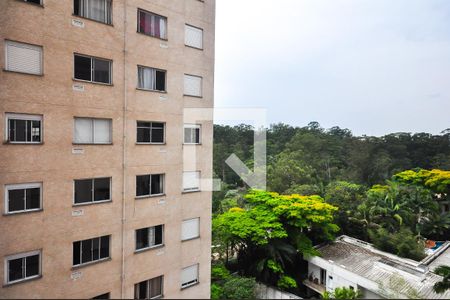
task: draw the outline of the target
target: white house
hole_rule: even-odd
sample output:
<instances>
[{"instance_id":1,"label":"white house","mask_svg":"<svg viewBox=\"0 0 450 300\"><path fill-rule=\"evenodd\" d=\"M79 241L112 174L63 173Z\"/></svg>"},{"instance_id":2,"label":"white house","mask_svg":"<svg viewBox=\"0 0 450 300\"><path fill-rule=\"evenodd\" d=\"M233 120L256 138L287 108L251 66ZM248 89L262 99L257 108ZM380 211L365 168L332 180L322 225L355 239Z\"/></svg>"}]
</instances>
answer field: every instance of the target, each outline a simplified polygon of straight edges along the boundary
<instances>
[{"instance_id":1,"label":"white house","mask_svg":"<svg viewBox=\"0 0 450 300\"><path fill-rule=\"evenodd\" d=\"M362 292L363 298L369 299L396 298L450 299L450 291L438 295L433 290L433 286L436 282L441 281L442 277L432 272L439 265L450 265L450 242L445 243L431 255L419 262L399 257L376 249L370 244L360 240L346 236L341 236L331 243L323 245L317 247L322 256L305 258L308 262L308 278L303 282L308 288L310 296L327 291L331 292L338 287L349 287Z\"/></svg>"}]
</instances>

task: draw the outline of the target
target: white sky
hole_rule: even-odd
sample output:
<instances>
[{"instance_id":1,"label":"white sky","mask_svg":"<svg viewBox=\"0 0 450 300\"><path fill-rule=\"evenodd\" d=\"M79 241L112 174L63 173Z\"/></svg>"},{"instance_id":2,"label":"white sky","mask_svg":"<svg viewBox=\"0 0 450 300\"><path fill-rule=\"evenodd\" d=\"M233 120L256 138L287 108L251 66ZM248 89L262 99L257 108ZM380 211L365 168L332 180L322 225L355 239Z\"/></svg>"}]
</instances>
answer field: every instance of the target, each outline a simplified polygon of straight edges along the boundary
<instances>
[{"instance_id":1,"label":"white sky","mask_svg":"<svg viewBox=\"0 0 450 300\"><path fill-rule=\"evenodd\" d=\"M217 0L216 43L215 107L257 107L266 108L268 113L268 123L283 122L293 125L304 126L311 121L317 121L327 129L335 125L352 130L355 134L381 135L392 132L423 132L437 133L450 127L450 0Z\"/></svg>"}]
</instances>

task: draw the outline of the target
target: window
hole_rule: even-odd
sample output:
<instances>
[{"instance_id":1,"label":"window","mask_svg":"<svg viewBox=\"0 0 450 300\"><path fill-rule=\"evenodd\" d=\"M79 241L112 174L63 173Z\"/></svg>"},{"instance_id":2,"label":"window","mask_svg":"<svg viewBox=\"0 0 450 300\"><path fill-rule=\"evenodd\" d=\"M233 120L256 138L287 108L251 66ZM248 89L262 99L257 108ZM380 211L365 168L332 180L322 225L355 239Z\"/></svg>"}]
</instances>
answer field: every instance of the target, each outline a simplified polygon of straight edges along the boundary
<instances>
[{"instance_id":1,"label":"window","mask_svg":"<svg viewBox=\"0 0 450 300\"><path fill-rule=\"evenodd\" d=\"M74 204L91 203L111 200L111 178L96 178L94 179L83 179L74 181Z\"/></svg>"},{"instance_id":2,"label":"window","mask_svg":"<svg viewBox=\"0 0 450 300\"><path fill-rule=\"evenodd\" d=\"M76 266L88 263L105 259L110 257L109 251L110 236L104 236L80 241L73 242L73 266Z\"/></svg>"},{"instance_id":3,"label":"window","mask_svg":"<svg viewBox=\"0 0 450 300\"><path fill-rule=\"evenodd\" d=\"M112 120L110 119L83 118L80 117L75 117L74 122L74 144L111 144L112 142L111 134Z\"/></svg>"},{"instance_id":4,"label":"window","mask_svg":"<svg viewBox=\"0 0 450 300\"><path fill-rule=\"evenodd\" d=\"M151 175L142 175L136 176L136 196L139 197L147 196L160 195L164 194L164 174L153 174Z\"/></svg>"},{"instance_id":5,"label":"window","mask_svg":"<svg viewBox=\"0 0 450 300\"><path fill-rule=\"evenodd\" d=\"M27 183L29 184L5 185L5 209L7 214L27 212L40 210L42 207L42 183Z\"/></svg>"},{"instance_id":6,"label":"window","mask_svg":"<svg viewBox=\"0 0 450 300\"><path fill-rule=\"evenodd\" d=\"M32 3L40 5L42 5L42 0L24 0L24 2Z\"/></svg>"},{"instance_id":7,"label":"window","mask_svg":"<svg viewBox=\"0 0 450 300\"><path fill-rule=\"evenodd\" d=\"M162 92L166 91L166 71L148 67L138 66L138 88L140 89L156 91L162 91Z\"/></svg>"},{"instance_id":8,"label":"window","mask_svg":"<svg viewBox=\"0 0 450 300\"><path fill-rule=\"evenodd\" d=\"M190 96L201 97L202 97L202 77L191 75L184 74L184 95Z\"/></svg>"},{"instance_id":9,"label":"window","mask_svg":"<svg viewBox=\"0 0 450 300\"><path fill-rule=\"evenodd\" d=\"M109 292L107 293L96 296L90 299L110 299L110 294Z\"/></svg>"},{"instance_id":10,"label":"window","mask_svg":"<svg viewBox=\"0 0 450 300\"><path fill-rule=\"evenodd\" d=\"M200 171L186 171L188 172L183 172L183 189L185 192L190 191L199 191L200 189Z\"/></svg>"},{"instance_id":11,"label":"window","mask_svg":"<svg viewBox=\"0 0 450 300\"><path fill-rule=\"evenodd\" d=\"M189 219L182 222L182 238L181 236L182 241L198 238L200 235L199 231L200 227L200 218L192 218L194 219Z\"/></svg>"},{"instance_id":12,"label":"window","mask_svg":"<svg viewBox=\"0 0 450 300\"><path fill-rule=\"evenodd\" d=\"M42 115L14 114L6 114L6 130L7 141L13 143L21 143L34 144L42 142Z\"/></svg>"},{"instance_id":13,"label":"window","mask_svg":"<svg viewBox=\"0 0 450 300\"><path fill-rule=\"evenodd\" d=\"M153 122L137 121L137 143L153 143L160 144L164 143L165 137L165 123L157 122Z\"/></svg>"},{"instance_id":14,"label":"window","mask_svg":"<svg viewBox=\"0 0 450 300\"><path fill-rule=\"evenodd\" d=\"M112 6L111 4L111 0L74 0L74 15L90 19L104 23L108 24L112 24L111 11Z\"/></svg>"},{"instance_id":15,"label":"window","mask_svg":"<svg viewBox=\"0 0 450 300\"><path fill-rule=\"evenodd\" d=\"M183 269L182 268L181 277L181 287L184 288L194 285L199 282L198 281L198 268L199 266L200 265L196 264Z\"/></svg>"},{"instance_id":16,"label":"window","mask_svg":"<svg viewBox=\"0 0 450 300\"><path fill-rule=\"evenodd\" d=\"M5 261L6 275L6 282L8 284L22 281L27 280L34 278L39 277L41 273L41 250L13 255L6 257Z\"/></svg>"},{"instance_id":17,"label":"window","mask_svg":"<svg viewBox=\"0 0 450 300\"><path fill-rule=\"evenodd\" d=\"M199 28L189 25L185 24L185 45L188 46L200 49L203 49L203 30Z\"/></svg>"},{"instance_id":18,"label":"window","mask_svg":"<svg viewBox=\"0 0 450 300\"><path fill-rule=\"evenodd\" d=\"M143 281L137 284L135 284L135 294L134 298L137 299L150 299L159 298L163 296L163 286L164 276L160 276L149 280Z\"/></svg>"},{"instance_id":19,"label":"window","mask_svg":"<svg viewBox=\"0 0 450 300\"><path fill-rule=\"evenodd\" d=\"M147 227L149 228L144 228L136 230L136 250L140 250L144 249L153 248L153 247L163 245L164 241L163 240L164 225L156 225L158 226Z\"/></svg>"},{"instance_id":20,"label":"window","mask_svg":"<svg viewBox=\"0 0 450 300\"><path fill-rule=\"evenodd\" d=\"M74 57L74 78L80 80L99 83L112 84L111 68L112 70L112 61L110 60L75 54Z\"/></svg>"},{"instance_id":21,"label":"window","mask_svg":"<svg viewBox=\"0 0 450 300\"><path fill-rule=\"evenodd\" d=\"M184 127L184 143L187 144L200 144L200 137L201 129L201 125L195 125L185 124Z\"/></svg>"},{"instance_id":22,"label":"window","mask_svg":"<svg viewBox=\"0 0 450 300\"><path fill-rule=\"evenodd\" d=\"M42 75L43 48L40 46L32 45L24 43L16 42L7 40L5 43L5 59L6 63L5 70L11 71L38 75Z\"/></svg>"},{"instance_id":23,"label":"window","mask_svg":"<svg viewBox=\"0 0 450 300\"><path fill-rule=\"evenodd\" d=\"M162 39L167 39L167 18L153 13L138 9L138 32L154 37Z\"/></svg>"}]
</instances>

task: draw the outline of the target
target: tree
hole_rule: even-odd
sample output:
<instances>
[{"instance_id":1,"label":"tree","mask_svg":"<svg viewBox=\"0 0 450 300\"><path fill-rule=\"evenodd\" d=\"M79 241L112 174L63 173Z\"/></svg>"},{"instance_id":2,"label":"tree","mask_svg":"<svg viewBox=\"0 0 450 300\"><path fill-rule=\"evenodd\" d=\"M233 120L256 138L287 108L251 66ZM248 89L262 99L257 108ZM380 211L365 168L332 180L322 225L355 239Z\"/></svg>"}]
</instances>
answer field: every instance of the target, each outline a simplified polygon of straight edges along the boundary
<instances>
[{"instance_id":1,"label":"tree","mask_svg":"<svg viewBox=\"0 0 450 300\"><path fill-rule=\"evenodd\" d=\"M439 275L443 276L443 280L439 282L436 283L433 287L434 291L437 293L443 293L448 290L450 290L450 266L446 266L442 265L437 268L434 272Z\"/></svg>"},{"instance_id":2,"label":"tree","mask_svg":"<svg viewBox=\"0 0 450 300\"><path fill-rule=\"evenodd\" d=\"M256 299L255 291L256 287L256 282L254 278L234 277L224 283L223 290L223 299Z\"/></svg>"},{"instance_id":3,"label":"tree","mask_svg":"<svg viewBox=\"0 0 450 300\"><path fill-rule=\"evenodd\" d=\"M361 299L363 296L361 291L359 290L354 290L353 288L341 287L336 287L333 292L324 292L323 297L323 299Z\"/></svg>"}]
</instances>

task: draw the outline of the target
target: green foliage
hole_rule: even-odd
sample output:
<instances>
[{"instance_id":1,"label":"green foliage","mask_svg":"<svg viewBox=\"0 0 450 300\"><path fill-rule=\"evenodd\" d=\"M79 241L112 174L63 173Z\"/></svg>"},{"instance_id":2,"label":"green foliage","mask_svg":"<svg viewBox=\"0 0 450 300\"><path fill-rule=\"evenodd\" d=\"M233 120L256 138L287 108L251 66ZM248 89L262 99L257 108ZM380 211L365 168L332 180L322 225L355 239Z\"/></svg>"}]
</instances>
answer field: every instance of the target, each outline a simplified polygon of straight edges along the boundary
<instances>
[{"instance_id":1,"label":"green foliage","mask_svg":"<svg viewBox=\"0 0 450 300\"><path fill-rule=\"evenodd\" d=\"M344 287L336 287L333 292L326 292L322 295L323 299L361 299L363 296L361 291L359 290L354 291L356 290L350 288Z\"/></svg>"},{"instance_id":2,"label":"green foliage","mask_svg":"<svg viewBox=\"0 0 450 300\"><path fill-rule=\"evenodd\" d=\"M449 192L450 184L450 171L445 171L436 169L430 170L419 169L418 171L412 170L407 170L394 175L393 178L398 181L408 184L419 185L426 187L438 193L445 193Z\"/></svg>"},{"instance_id":3,"label":"green foliage","mask_svg":"<svg viewBox=\"0 0 450 300\"><path fill-rule=\"evenodd\" d=\"M296 280L291 277L284 275L278 280L277 285L278 287L283 290L287 290L291 288L296 288L297 286Z\"/></svg>"},{"instance_id":4,"label":"green foliage","mask_svg":"<svg viewBox=\"0 0 450 300\"><path fill-rule=\"evenodd\" d=\"M212 300L216 300L223 299L223 288L219 285L215 283L212 283L211 286L211 298Z\"/></svg>"},{"instance_id":5,"label":"green foliage","mask_svg":"<svg viewBox=\"0 0 450 300\"><path fill-rule=\"evenodd\" d=\"M402 227L399 231L394 233L389 233L385 228L381 228L376 231L370 231L369 233L374 244L374 246L383 251L389 252L398 255L402 257L409 258L418 261L422 260L425 256L424 247L424 243L421 241L417 241L416 237L413 234L408 228Z\"/></svg>"},{"instance_id":6,"label":"green foliage","mask_svg":"<svg viewBox=\"0 0 450 300\"><path fill-rule=\"evenodd\" d=\"M255 291L256 287L256 282L254 278L237 277L233 277L224 284L223 289L223 299L256 299Z\"/></svg>"},{"instance_id":7,"label":"green foliage","mask_svg":"<svg viewBox=\"0 0 450 300\"><path fill-rule=\"evenodd\" d=\"M223 264L218 264L220 265L213 265L211 269L211 280L213 281L217 281L227 279L231 276L229 271L228 270Z\"/></svg>"},{"instance_id":8,"label":"green foliage","mask_svg":"<svg viewBox=\"0 0 450 300\"><path fill-rule=\"evenodd\" d=\"M446 266L442 265L437 268L434 272L439 275L443 277L442 281L436 283L433 287L434 291L437 293L443 293L448 290L450 290L450 266Z\"/></svg>"}]
</instances>

